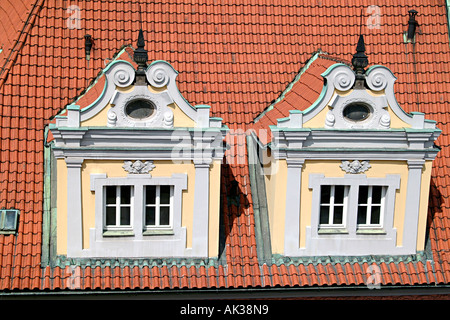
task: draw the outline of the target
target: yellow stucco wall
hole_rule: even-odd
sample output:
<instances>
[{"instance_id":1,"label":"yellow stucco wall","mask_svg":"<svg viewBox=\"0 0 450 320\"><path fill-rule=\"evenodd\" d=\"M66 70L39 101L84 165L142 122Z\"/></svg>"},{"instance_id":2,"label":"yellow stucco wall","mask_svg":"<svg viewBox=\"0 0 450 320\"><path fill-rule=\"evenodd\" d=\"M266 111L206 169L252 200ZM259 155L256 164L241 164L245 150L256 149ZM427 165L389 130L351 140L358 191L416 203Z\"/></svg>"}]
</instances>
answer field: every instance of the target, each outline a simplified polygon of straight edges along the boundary
<instances>
[{"instance_id":1,"label":"yellow stucco wall","mask_svg":"<svg viewBox=\"0 0 450 320\"><path fill-rule=\"evenodd\" d=\"M95 227L95 193L90 190L90 175L94 173L106 173L108 178L115 177L126 177L128 173L122 168L124 161L106 160L84 160L81 173L82 199L82 212L83 248L89 248L89 230ZM188 175L187 184L187 189L182 191L182 226L186 227L187 247L192 247L193 213L195 185L195 167L192 162L175 164L171 161L159 161L157 160L153 162L156 167L151 171L152 177L169 177L173 174L180 173L184 173ZM210 257L217 257L218 253L218 247L220 196L220 178L221 162L217 160L212 163L210 170L209 223L209 253ZM67 194L59 191L57 201L57 254L67 254ZM67 183L67 169L64 159L57 159L57 182L60 190L64 190Z\"/></svg>"},{"instance_id":2,"label":"yellow stucco wall","mask_svg":"<svg viewBox=\"0 0 450 320\"><path fill-rule=\"evenodd\" d=\"M278 160L272 165L278 168L271 173L265 176L267 201L268 201L268 210L273 253L283 254L284 250L284 238L287 178L287 164L285 160ZM306 227L311 225L312 191L309 187L309 174L322 174L326 177L344 177L345 173L340 167L341 161L331 160L306 160L302 168L301 191L300 228L300 247L305 247L306 243ZM371 168L365 172L368 178L383 178L389 174L396 174L400 175L400 188L396 191L394 218L394 226L397 230L397 246L401 246L403 237L403 227L405 212L408 175L408 167L406 161L377 161L370 161ZM429 188L431 169L431 161L427 161L424 167L422 178L417 249L418 250L423 250L426 226L426 222Z\"/></svg>"},{"instance_id":3,"label":"yellow stucco wall","mask_svg":"<svg viewBox=\"0 0 450 320\"><path fill-rule=\"evenodd\" d=\"M284 244L284 233L285 217L286 203L287 181L287 165L286 160L272 160L271 165L266 165L265 170L267 174L265 175L266 195L269 218L269 223L271 239L272 243L271 244L273 253L278 253L283 252ZM267 160L263 163L269 163Z\"/></svg>"}]
</instances>

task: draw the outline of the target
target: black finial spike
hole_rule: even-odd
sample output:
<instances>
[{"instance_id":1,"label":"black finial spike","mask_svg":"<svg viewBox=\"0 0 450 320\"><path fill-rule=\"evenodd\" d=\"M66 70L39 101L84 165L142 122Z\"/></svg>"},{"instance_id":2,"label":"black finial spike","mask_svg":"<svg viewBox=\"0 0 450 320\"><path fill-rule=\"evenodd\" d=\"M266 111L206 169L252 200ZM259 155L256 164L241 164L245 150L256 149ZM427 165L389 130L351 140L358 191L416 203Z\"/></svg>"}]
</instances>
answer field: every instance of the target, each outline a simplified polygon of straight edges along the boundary
<instances>
[{"instance_id":1,"label":"black finial spike","mask_svg":"<svg viewBox=\"0 0 450 320\"><path fill-rule=\"evenodd\" d=\"M357 74L359 73L362 74L364 73L364 69L368 64L368 59L366 55L365 54L365 49L364 38L362 32L362 25L363 21L362 19L363 15L363 11L361 9L360 22L360 33L356 49L356 53L353 55L352 64Z\"/></svg>"},{"instance_id":2,"label":"black finial spike","mask_svg":"<svg viewBox=\"0 0 450 320\"><path fill-rule=\"evenodd\" d=\"M141 30L140 28L137 43L137 49L135 49L134 54L134 60L138 65L138 69L145 69L147 65L148 55L146 50L145 49L145 42L143 32L142 28Z\"/></svg>"},{"instance_id":3,"label":"black finial spike","mask_svg":"<svg viewBox=\"0 0 450 320\"><path fill-rule=\"evenodd\" d=\"M353 68L356 74L356 80L357 80L355 84L359 87L363 87L364 81L364 77L365 69L368 65L368 58L366 54L365 53L365 48L364 37L362 33L362 29L361 28L359 37L356 48L356 52L353 56L352 61ZM361 12L361 25L362 23L362 10Z\"/></svg>"},{"instance_id":4,"label":"black finial spike","mask_svg":"<svg viewBox=\"0 0 450 320\"><path fill-rule=\"evenodd\" d=\"M137 42L137 47L134 52L134 61L138 64L138 68L136 72L137 77L136 78L136 83L142 84L145 83L145 71L147 67L148 55L148 54L145 48L145 41L143 32L142 28L141 9L139 3L139 12L140 27Z\"/></svg>"}]
</instances>

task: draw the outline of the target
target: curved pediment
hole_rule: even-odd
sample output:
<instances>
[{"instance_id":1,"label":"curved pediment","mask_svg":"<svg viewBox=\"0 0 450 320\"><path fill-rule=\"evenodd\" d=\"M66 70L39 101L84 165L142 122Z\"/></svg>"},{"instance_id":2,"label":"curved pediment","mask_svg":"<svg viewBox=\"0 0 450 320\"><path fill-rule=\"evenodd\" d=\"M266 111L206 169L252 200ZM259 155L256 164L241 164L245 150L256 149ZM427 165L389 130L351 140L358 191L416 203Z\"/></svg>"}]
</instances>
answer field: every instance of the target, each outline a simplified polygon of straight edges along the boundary
<instances>
[{"instance_id":1,"label":"curved pediment","mask_svg":"<svg viewBox=\"0 0 450 320\"><path fill-rule=\"evenodd\" d=\"M105 77L104 86L99 96L90 104L86 106L78 106L76 102L67 106L62 114L55 117L57 127L103 126L112 127L126 127L159 128L168 129L176 127L192 127L205 128L214 127L218 128L222 127L222 119L210 117L210 106L205 105L193 106L181 95L176 83L177 72L167 61L156 61L150 64L145 71L146 82L138 84L136 80L136 70L129 61L117 59L111 62L102 72L99 77Z\"/></svg>"},{"instance_id":2,"label":"curved pediment","mask_svg":"<svg viewBox=\"0 0 450 320\"><path fill-rule=\"evenodd\" d=\"M297 128L356 129L380 129L384 130L405 128L422 129L435 129L435 121L425 120L423 113L415 112L408 114L402 109L395 98L394 85L396 78L388 68L377 65L370 68L365 72L364 77L365 86L357 88L355 85L356 81L356 75L353 69L346 64L338 63L328 68L322 75L324 79L324 84L321 94L314 104L304 111L293 110L288 118L278 119L278 128Z\"/></svg>"}]
</instances>

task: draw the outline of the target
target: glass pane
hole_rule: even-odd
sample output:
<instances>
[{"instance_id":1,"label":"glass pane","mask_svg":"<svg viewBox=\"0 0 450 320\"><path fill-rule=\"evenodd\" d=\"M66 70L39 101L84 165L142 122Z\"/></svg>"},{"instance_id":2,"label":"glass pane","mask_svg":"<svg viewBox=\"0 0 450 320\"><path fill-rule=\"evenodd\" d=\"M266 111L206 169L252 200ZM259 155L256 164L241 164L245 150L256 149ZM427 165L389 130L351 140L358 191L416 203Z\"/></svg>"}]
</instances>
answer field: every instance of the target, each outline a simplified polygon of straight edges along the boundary
<instances>
[{"instance_id":1,"label":"glass pane","mask_svg":"<svg viewBox=\"0 0 450 320\"><path fill-rule=\"evenodd\" d=\"M106 207L106 225L108 226L112 226L116 225L116 208L114 207Z\"/></svg>"},{"instance_id":2,"label":"glass pane","mask_svg":"<svg viewBox=\"0 0 450 320\"><path fill-rule=\"evenodd\" d=\"M130 204L131 202L131 186L122 186L121 189L121 204Z\"/></svg>"},{"instance_id":3,"label":"glass pane","mask_svg":"<svg viewBox=\"0 0 450 320\"><path fill-rule=\"evenodd\" d=\"M116 186L106 186L106 203L109 204L115 204L116 202Z\"/></svg>"},{"instance_id":4,"label":"glass pane","mask_svg":"<svg viewBox=\"0 0 450 320\"><path fill-rule=\"evenodd\" d=\"M169 204L170 202L170 186L160 186L160 204Z\"/></svg>"},{"instance_id":5,"label":"glass pane","mask_svg":"<svg viewBox=\"0 0 450 320\"><path fill-rule=\"evenodd\" d=\"M358 213L357 220L357 224L366 224L367 214L367 207L365 206L358 206Z\"/></svg>"},{"instance_id":6,"label":"glass pane","mask_svg":"<svg viewBox=\"0 0 450 320\"><path fill-rule=\"evenodd\" d=\"M343 204L344 202L344 186L338 185L340 186L335 186L335 194L334 203L337 204Z\"/></svg>"},{"instance_id":7,"label":"glass pane","mask_svg":"<svg viewBox=\"0 0 450 320\"><path fill-rule=\"evenodd\" d=\"M163 206L165 207L160 207L160 225L169 225L170 223L170 207Z\"/></svg>"},{"instance_id":8,"label":"glass pane","mask_svg":"<svg viewBox=\"0 0 450 320\"><path fill-rule=\"evenodd\" d=\"M146 204L155 204L156 202L156 186L146 186L145 191L146 189Z\"/></svg>"},{"instance_id":9,"label":"glass pane","mask_svg":"<svg viewBox=\"0 0 450 320\"><path fill-rule=\"evenodd\" d=\"M342 224L343 222L343 206L335 206L334 209L334 219L333 224Z\"/></svg>"},{"instance_id":10,"label":"glass pane","mask_svg":"<svg viewBox=\"0 0 450 320\"><path fill-rule=\"evenodd\" d=\"M328 224L329 222L329 207L327 206L321 206L320 209L320 219L319 223L322 224Z\"/></svg>"},{"instance_id":11,"label":"glass pane","mask_svg":"<svg viewBox=\"0 0 450 320\"><path fill-rule=\"evenodd\" d=\"M145 224L146 225L155 225L155 207L146 207Z\"/></svg>"},{"instance_id":12,"label":"glass pane","mask_svg":"<svg viewBox=\"0 0 450 320\"><path fill-rule=\"evenodd\" d=\"M382 188L381 186L373 186L372 189L372 204L381 204Z\"/></svg>"},{"instance_id":13,"label":"glass pane","mask_svg":"<svg viewBox=\"0 0 450 320\"><path fill-rule=\"evenodd\" d=\"M131 217L130 211L130 207L121 207L120 210L121 210L120 219L120 225L124 226L127 225L131 225L130 217Z\"/></svg>"},{"instance_id":14,"label":"glass pane","mask_svg":"<svg viewBox=\"0 0 450 320\"><path fill-rule=\"evenodd\" d=\"M381 207L379 206L373 206L371 210L371 219L370 224L380 224L380 219Z\"/></svg>"},{"instance_id":15,"label":"glass pane","mask_svg":"<svg viewBox=\"0 0 450 320\"><path fill-rule=\"evenodd\" d=\"M368 118L370 114L370 110L369 109L366 105L357 103L353 103L344 108L343 112L343 116L348 119L356 122L358 121L362 121Z\"/></svg>"},{"instance_id":16,"label":"glass pane","mask_svg":"<svg viewBox=\"0 0 450 320\"><path fill-rule=\"evenodd\" d=\"M153 113L155 108L153 104L149 101L145 100L138 99L140 100L135 100L130 102L126 107L125 110L126 114L132 118L137 119L144 119L150 117Z\"/></svg>"},{"instance_id":17,"label":"glass pane","mask_svg":"<svg viewBox=\"0 0 450 320\"><path fill-rule=\"evenodd\" d=\"M368 186L360 186L359 189L358 203L361 204L367 204L368 194Z\"/></svg>"},{"instance_id":18,"label":"glass pane","mask_svg":"<svg viewBox=\"0 0 450 320\"><path fill-rule=\"evenodd\" d=\"M330 203L330 194L331 186L326 185L322 185L324 186L321 186L321 199L320 203L324 204L326 203Z\"/></svg>"},{"instance_id":19,"label":"glass pane","mask_svg":"<svg viewBox=\"0 0 450 320\"><path fill-rule=\"evenodd\" d=\"M3 225L3 230L8 231L15 230L16 228L16 222L17 212L14 210L6 210L5 213Z\"/></svg>"}]
</instances>

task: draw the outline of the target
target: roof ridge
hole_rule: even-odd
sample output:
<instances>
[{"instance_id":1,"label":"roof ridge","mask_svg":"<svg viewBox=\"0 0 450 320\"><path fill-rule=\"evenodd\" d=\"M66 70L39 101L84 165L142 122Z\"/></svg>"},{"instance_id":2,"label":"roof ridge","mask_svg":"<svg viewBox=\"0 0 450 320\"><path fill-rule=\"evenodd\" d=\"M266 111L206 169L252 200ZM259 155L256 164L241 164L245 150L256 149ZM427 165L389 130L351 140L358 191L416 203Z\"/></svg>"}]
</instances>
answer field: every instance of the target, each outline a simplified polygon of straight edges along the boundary
<instances>
[{"instance_id":1,"label":"roof ridge","mask_svg":"<svg viewBox=\"0 0 450 320\"><path fill-rule=\"evenodd\" d=\"M0 71L0 87L2 87L7 78L9 72L16 61L19 53L24 45L29 32L34 25L36 18L41 10L45 1L46 0L36 0L20 32L13 46L9 55L5 60L5 62Z\"/></svg>"}]
</instances>

